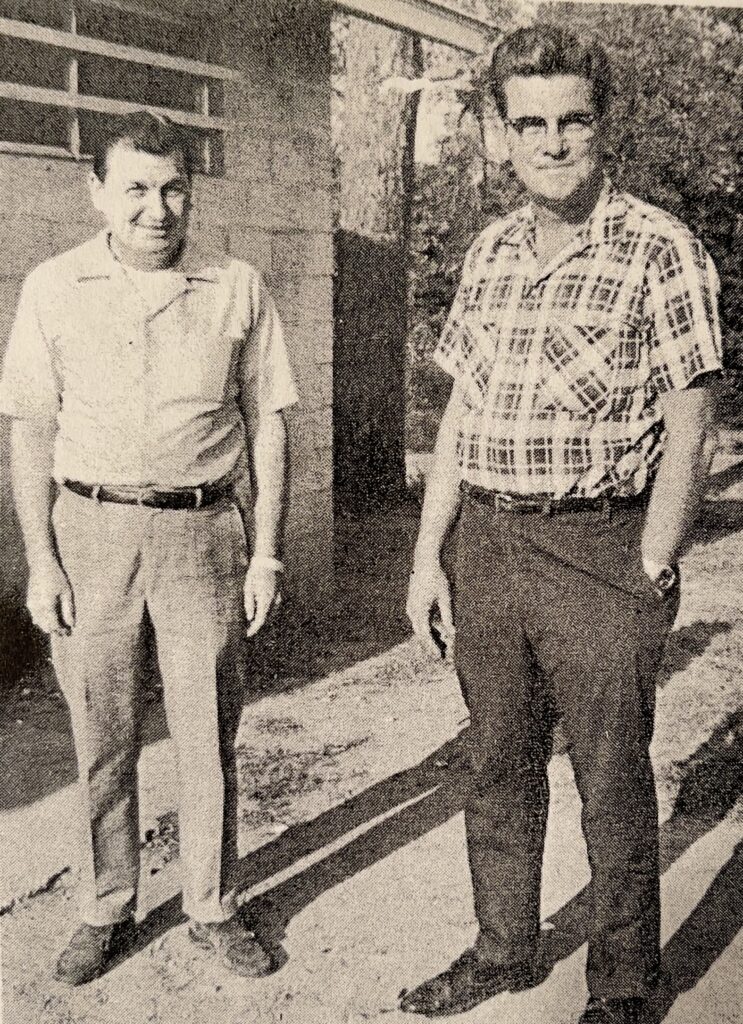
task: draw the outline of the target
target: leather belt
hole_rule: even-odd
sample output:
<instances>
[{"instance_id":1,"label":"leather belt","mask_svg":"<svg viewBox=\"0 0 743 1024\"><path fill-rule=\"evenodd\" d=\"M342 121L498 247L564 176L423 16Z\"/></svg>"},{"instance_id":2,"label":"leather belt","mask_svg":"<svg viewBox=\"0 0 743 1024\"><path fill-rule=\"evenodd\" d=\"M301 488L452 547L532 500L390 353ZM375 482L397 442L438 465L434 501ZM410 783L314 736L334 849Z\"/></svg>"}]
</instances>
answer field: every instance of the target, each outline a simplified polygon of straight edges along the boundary
<instances>
[{"instance_id":1,"label":"leather belt","mask_svg":"<svg viewBox=\"0 0 743 1024\"><path fill-rule=\"evenodd\" d=\"M649 500L649 488L634 496L604 495L590 498L570 497L557 498L547 495L521 495L495 491L462 481L459 488L465 496L498 512L508 512L516 514L537 513L548 515L574 512L597 511L610 511L615 509L630 508L646 506Z\"/></svg>"},{"instance_id":2,"label":"leather belt","mask_svg":"<svg viewBox=\"0 0 743 1024\"><path fill-rule=\"evenodd\" d=\"M232 486L222 481L193 488L184 488L172 490L164 490L153 488L112 487L100 485L90 485L77 481L64 479L64 486L75 494L101 502L108 502L171 510L195 510L211 505L232 494Z\"/></svg>"}]
</instances>

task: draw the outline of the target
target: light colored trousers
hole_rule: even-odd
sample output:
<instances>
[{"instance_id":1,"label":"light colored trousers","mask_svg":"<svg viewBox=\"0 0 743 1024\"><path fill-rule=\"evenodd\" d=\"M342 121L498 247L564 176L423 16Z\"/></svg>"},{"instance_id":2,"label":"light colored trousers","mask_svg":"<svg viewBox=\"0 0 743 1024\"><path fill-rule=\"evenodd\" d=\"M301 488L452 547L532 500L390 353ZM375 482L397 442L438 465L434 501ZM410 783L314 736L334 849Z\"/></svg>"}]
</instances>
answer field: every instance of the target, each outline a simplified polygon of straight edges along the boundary
<instances>
[{"instance_id":1,"label":"light colored trousers","mask_svg":"<svg viewBox=\"0 0 743 1024\"><path fill-rule=\"evenodd\" d=\"M60 558L73 590L76 620L70 636L53 638L53 661L71 713L81 792L81 917L91 925L109 924L125 918L135 907L139 869L139 832L137 786L146 616L152 621L163 685L167 722L176 750L180 788L179 827L184 911L203 923L225 920L235 913L236 823L237 783L234 744L245 674L245 620L242 588L248 561L245 534L238 508L229 498L201 510L172 511L93 501L62 488L53 511L53 525Z\"/></svg>"}]
</instances>

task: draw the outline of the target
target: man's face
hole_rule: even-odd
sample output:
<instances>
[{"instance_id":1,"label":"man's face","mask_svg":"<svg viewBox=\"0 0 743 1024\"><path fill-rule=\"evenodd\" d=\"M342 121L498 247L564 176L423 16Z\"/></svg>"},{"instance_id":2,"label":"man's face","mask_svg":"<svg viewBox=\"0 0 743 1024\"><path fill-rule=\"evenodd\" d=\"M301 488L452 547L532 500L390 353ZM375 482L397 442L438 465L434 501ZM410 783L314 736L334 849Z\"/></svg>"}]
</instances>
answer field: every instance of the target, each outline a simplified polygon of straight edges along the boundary
<instances>
[{"instance_id":1,"label":"man's face","mask_svg":"<svg viewBox=\"0 0 743 1024\"><path fill-rule=\"evenodd\" d=\"M558 203L571 200L597 174L601 165L602 147L602 126L594 107L591 83L585 78L573 75L545 76L513 76L506 81L504 89L507 102L506 134L510 157L517 176L535 198Z\"/></svg>"},{"instance_id":2,"label":"man's face","mask_svg":"<svg viewBox=\"0 0 743 1024\"><path fill-rule=\"evenodd\" d=\"M138 150L122 139L108 151L107 172L103 183L92 172L90 180L91 195L95 206L105 216L115 246L135 264L140 259L144 264L159 263L167 264L168 259L180 246L186 235L190 206L191 186L180 154L154 155Z\"/></svg>"}]
</instances>

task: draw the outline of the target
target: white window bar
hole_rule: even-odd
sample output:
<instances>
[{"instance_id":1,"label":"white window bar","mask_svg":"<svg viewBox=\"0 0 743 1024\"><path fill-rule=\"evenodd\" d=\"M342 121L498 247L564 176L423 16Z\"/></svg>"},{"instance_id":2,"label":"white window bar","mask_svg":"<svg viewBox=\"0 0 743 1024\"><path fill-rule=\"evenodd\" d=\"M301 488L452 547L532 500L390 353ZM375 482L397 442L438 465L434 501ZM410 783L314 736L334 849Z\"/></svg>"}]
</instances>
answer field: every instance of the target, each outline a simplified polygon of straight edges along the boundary
<instances>
[{"instance_id":1,"label":"white window bar","mask_svg":"<svg viewBox=\"0 0 743 1024\"><path fill-rule=\"evenodd\" d=\"M144 108L163 115L180 124L209 131L226 131L227 123L224 118L133 101L115 100L101 97L79 94L73 97L69 92L0 81L0 98L70 109L77 109L106 114L122 114L135 112Z\"/></svg>"},{"instance_id":2,"label":"white window bar","mask_svg":"<svg viewBox=\"0 0 743 1024\"><path fill-rule=\"evenodd\" d=\"M81 155L80 148L80 128L78 108L74 106L70 122L70 152L75 160L79 160ZM79 61L77 55L73 54L70 60L68 71L68 92L76 102L79 94ZM70 13L72 35L77 33L77 13L73 4Z\"/></svg>"},{"instance_id":3,"label":"white window bar","mask_svg":"<svg viewBox=\"0 0 743 1024\"><path fill-rule=\"evenodd\" d=\"M211 133L222 133L227 130L226 118L212 115L212 88L215 84L242 80L241 72L217 64L121 44L78 34L74 0L70 5L69 30L63 30L0 17L0 35L69 51L66 89L53 89L0 80L0 99L5 99L65 109L69 111L69 150L55 145L15 142L0 139L0 152L71 157L78 160L84 155L81 150L80 111L87 111L100 114L117 114L133 112L144 108L166 115L179 124L205 132L201 154L204 172L208 174L214 170L215 162ZM79 93L80 56L85 54L172 71L196 77L193 111L137 101L136 96L126 100L115 99ZM128 10L136 6L129 0L103 0L103 6L120 6Z\"/></svg>"},{"instance_id":4,"label":"white window bar","mask_svg":"<svg viewBox=\"0 0 743 1024\"><path fill-rule=\"evenodd\" d=\"M196 60L106 41L69 32L5 18L0 18L0 34L11 37L90 54L177 71L197 76L227 81L239 81L242 77L240 72L223 66Z\"/></svg>"}]
</instances>

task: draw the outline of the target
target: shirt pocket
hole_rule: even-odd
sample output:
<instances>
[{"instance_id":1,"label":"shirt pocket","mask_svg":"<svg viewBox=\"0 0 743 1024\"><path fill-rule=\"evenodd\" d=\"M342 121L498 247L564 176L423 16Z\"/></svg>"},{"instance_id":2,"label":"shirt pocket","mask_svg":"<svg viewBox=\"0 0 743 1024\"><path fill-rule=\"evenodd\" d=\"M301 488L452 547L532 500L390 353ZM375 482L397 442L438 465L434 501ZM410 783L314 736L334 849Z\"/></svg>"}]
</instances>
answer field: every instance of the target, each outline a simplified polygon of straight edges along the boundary
<instances>
[{"instance_id":1,"label":"shirt pocket","mask_svg":"<svg viewBox=\"0 0 743 1024\"><path fill-rule=\"evenodd\" d=\"M589 322L571 323L550 322L545 330L541 359L540 385L538 391L538 403L542 408L565 411L580 417L601 418L626 415L642 382L643 347L641 334L634 325L618 318L596 318Z\"/></svg>"},{"instance_id":2,"label":"shirt pocket","mask_svg":"<svg viewBox=\"0 0 743 1024\"><path fill-rule=\"evenodd\" d=\"M481 314L472 314L462 320L458 329L456 364L456 377L462 388L466 402L471 409L482 410L489 392L490 382L498 351L498 343L497 332L490 326L484 323Z\"/></svg>"}]
</instances>

